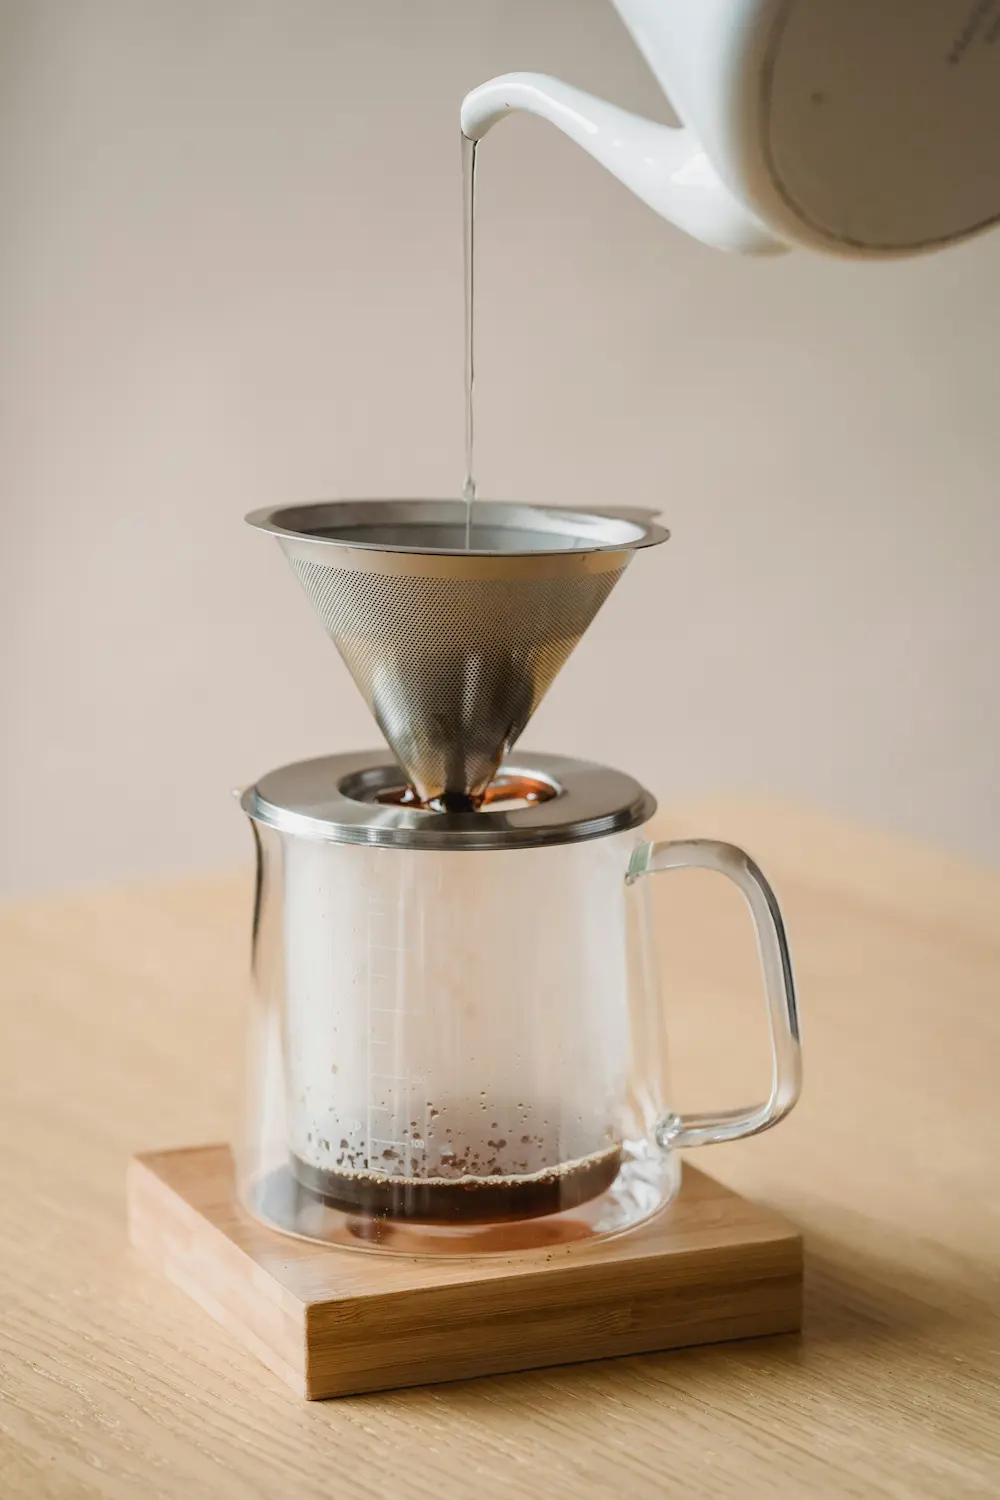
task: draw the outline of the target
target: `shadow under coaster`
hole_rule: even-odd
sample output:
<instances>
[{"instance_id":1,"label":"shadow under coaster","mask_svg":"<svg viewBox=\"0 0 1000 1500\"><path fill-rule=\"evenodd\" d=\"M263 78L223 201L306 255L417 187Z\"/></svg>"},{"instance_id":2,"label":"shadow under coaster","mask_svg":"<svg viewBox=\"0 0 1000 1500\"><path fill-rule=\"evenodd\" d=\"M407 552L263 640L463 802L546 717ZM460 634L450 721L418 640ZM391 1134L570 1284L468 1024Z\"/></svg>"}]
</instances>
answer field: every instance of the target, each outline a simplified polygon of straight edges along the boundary
<instances>
[{"instance_id":1,"label":"shadow under coaster","mask_svg":"<svg viewBox=\"0 0 1000 1500\"><path fill-rule=\"evenodd\" d=\"M236 1202L231 1153L224 1145L137 1155L128 1168L129 1235L136 1248L301 1395L313 1399L799 1330L802 1310L802 1243L798 1231L776 1213L753 1203L688 1165L672 1205L642 1226L607 1241L486 1257L406 1257L332 1248L286 1236L251 1219Z\"/></svg>"}]
</instances>

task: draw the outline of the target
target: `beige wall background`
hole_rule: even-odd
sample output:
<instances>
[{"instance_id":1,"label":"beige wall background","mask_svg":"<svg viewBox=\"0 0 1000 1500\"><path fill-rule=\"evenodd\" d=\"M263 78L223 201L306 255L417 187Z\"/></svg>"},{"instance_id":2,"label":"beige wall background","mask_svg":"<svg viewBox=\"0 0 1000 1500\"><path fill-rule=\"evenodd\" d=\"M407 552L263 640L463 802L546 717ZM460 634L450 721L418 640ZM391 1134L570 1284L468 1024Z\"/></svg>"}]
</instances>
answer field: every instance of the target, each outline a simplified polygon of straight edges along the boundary
<instances>
[{"instance_id":1,"label":"beige wall background","mask_svg":"<svg viewBox=\"0 0 1000 1500\"><path fill-rule=\"evenodd\" d=\"M512 66L551 71L663 119L666 108L609 5L589 0L10 0L0 5L0 688L3 705L0 884L13 893L178 871L246 858L250 843L229 789L288 759L372 743L374 726L276 550L240 521L254 505L333 495L456 494L462 478L462 315L458 104L467 87ZM485 494L538 501L659 505L675 535L667 550L639 558L539 713L526 741L627 766L666 800L708 787L754 788L823 804L993 860L997 855L1000 395L998 237L909 264L862 267L798 255L769 265L736 261L686 242L541 122L513 119L481 150L480 483Z\"/></svg>"}]
</instances>

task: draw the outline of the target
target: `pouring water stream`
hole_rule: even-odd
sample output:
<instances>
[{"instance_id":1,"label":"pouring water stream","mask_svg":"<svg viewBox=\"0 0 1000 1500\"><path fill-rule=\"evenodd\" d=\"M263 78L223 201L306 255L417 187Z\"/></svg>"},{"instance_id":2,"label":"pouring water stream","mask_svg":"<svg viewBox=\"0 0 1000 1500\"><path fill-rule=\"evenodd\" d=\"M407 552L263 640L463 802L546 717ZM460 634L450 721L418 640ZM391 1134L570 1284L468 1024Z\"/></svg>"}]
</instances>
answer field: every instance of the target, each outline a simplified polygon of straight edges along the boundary
<instances>
[{"instance_id":1,"label":"pouring water stream","mask_svg":"<svg viewBox=\"0 0 1000 1500\"><path fill-rule=\"evenodd\" d=\"M474 431L473 397L474 374L475 188L476 155L478 143L469 139L463 133L461 142L462 148L464 247L465 370L465 478L461 495L465 503L465 551L470 550L472 529L472 506L477 494L473 469Z\"/></svg>"}]
</instances>

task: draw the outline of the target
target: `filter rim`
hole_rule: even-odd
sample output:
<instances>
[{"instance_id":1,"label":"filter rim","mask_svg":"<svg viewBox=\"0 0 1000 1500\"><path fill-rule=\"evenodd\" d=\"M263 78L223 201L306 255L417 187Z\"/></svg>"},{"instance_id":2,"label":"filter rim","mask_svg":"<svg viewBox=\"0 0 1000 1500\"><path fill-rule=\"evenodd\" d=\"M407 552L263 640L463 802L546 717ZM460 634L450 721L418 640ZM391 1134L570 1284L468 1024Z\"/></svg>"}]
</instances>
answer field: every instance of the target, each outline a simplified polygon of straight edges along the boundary
<instances>
[{"instance_id":1,"label":"filter rim","mask_svg":"<svg viewBox=\"0 0 1000 1500\"><path fill-rule=\"evenodd\" d=\"M633 508L587 509L477 500L474 504L470 546L419 545L385 536L378 540L364 539L364 533L375 527L390 529L426 526L428 530L464 526L465 501L449 499L350 499L317 501L260 508L246 514L246 523L287 543L297 543L326 551L467 559L568 558L597 553L627 553L667 541L671 533L654 519L656 512ZM572 537L572 544L490 548L474 546L477 529Z\"/></svg>"}]
</instances>

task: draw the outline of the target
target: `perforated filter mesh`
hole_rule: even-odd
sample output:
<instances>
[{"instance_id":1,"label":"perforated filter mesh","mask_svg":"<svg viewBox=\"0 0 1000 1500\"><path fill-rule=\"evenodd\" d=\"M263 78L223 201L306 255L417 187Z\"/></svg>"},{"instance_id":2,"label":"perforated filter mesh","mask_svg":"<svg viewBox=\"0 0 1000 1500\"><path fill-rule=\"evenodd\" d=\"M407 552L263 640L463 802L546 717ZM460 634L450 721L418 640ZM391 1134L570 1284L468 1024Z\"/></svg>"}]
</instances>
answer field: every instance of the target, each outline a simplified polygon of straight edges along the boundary
<instances>
[{"instance_id":1,"label":"perforated filter mesh","mask_svg":"<svg viewBox=\"0 0 1000 1500\"><path fill-rule=\"evenodd\" d=\"M290 554L289 561L373 713L384 736L421 798L457 805L479 799L565 661L624 571L624 566L557 577L487 579L385 574L324 565Z\"/></svg>"}]
</instances>

